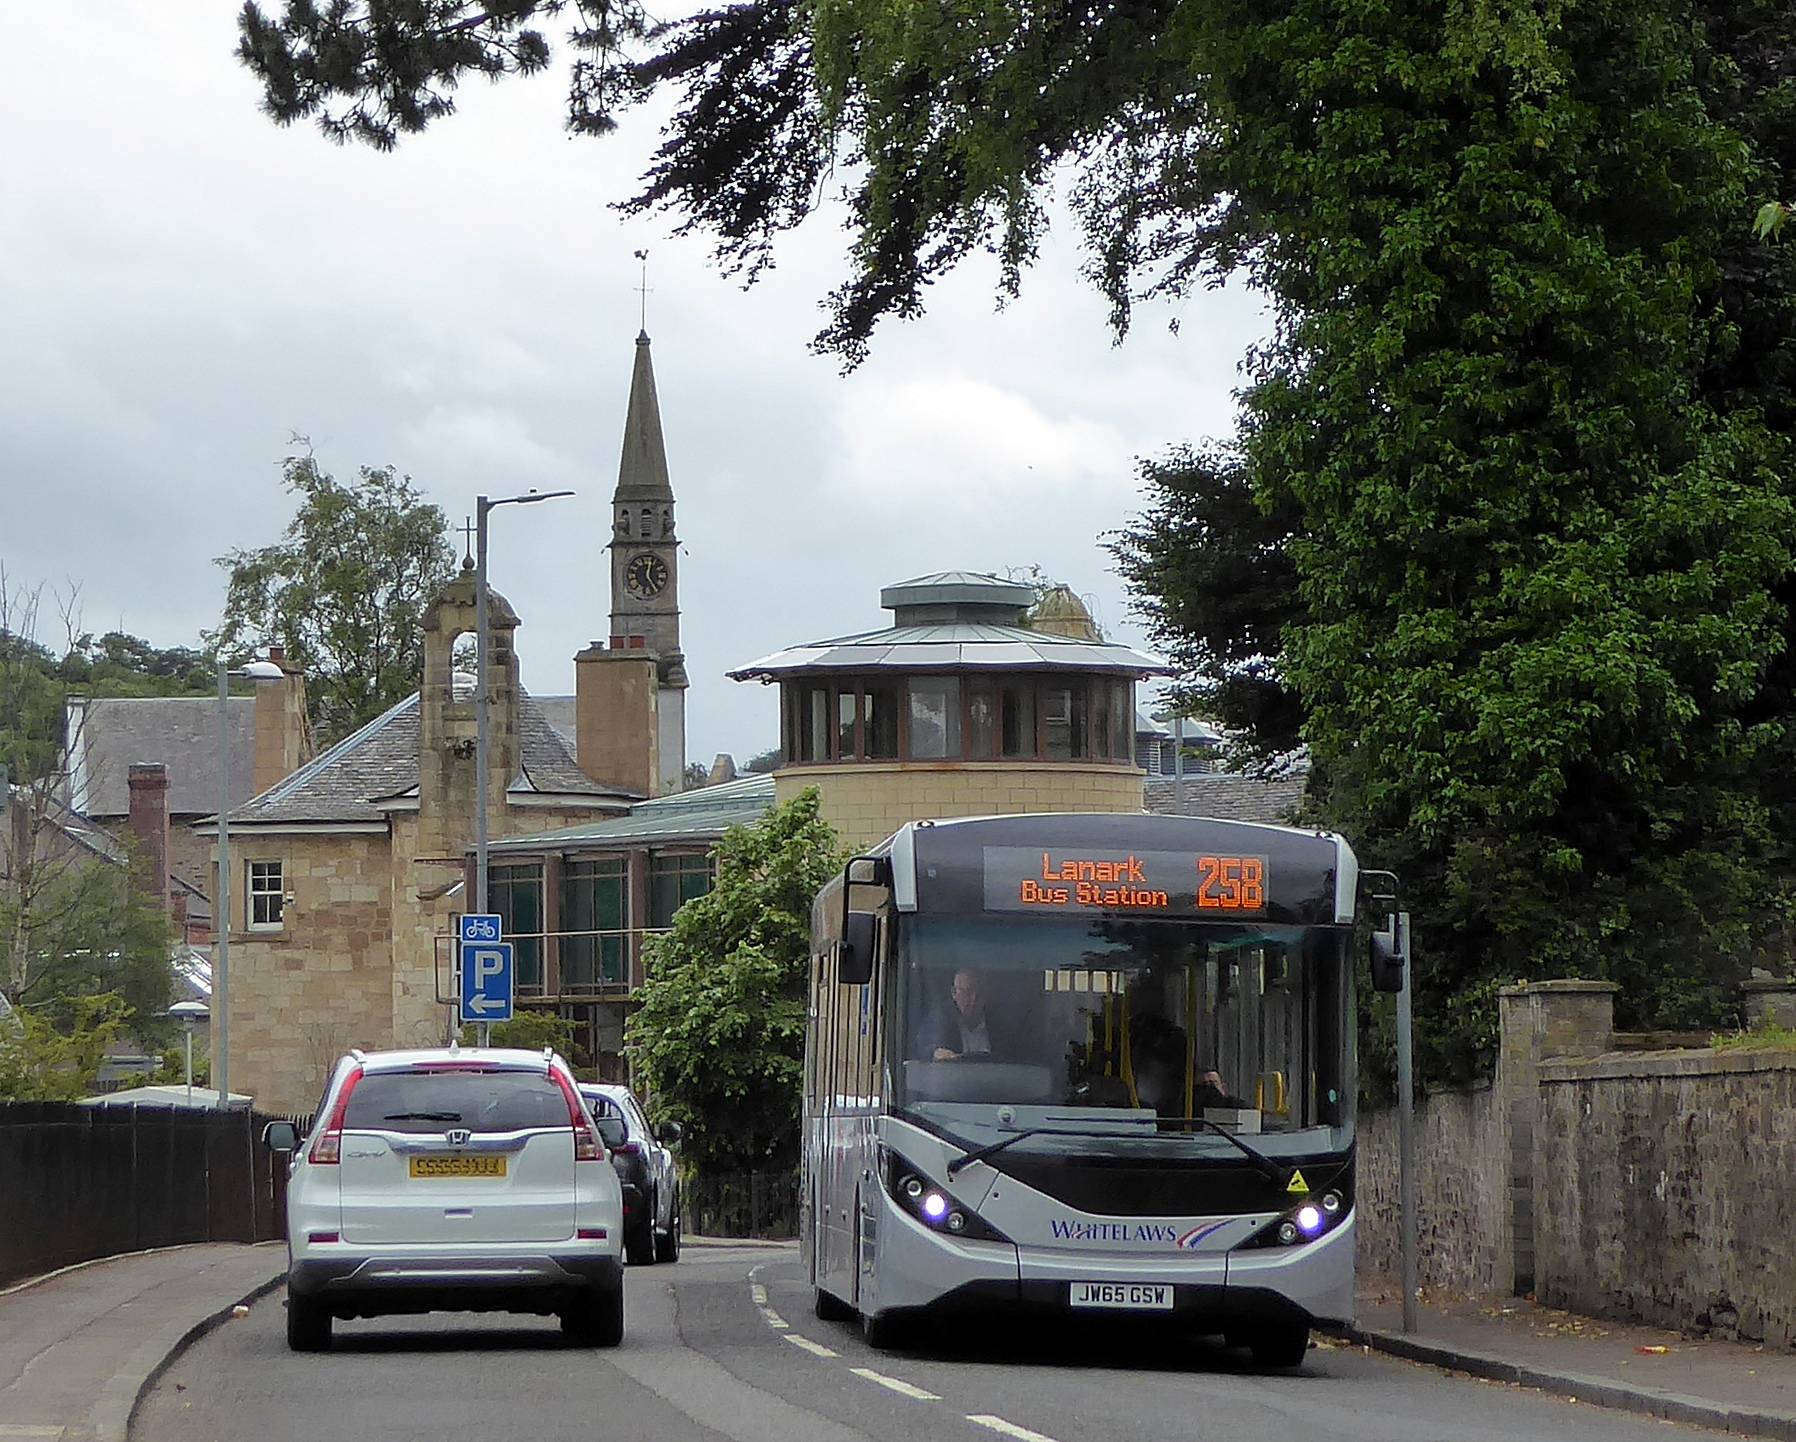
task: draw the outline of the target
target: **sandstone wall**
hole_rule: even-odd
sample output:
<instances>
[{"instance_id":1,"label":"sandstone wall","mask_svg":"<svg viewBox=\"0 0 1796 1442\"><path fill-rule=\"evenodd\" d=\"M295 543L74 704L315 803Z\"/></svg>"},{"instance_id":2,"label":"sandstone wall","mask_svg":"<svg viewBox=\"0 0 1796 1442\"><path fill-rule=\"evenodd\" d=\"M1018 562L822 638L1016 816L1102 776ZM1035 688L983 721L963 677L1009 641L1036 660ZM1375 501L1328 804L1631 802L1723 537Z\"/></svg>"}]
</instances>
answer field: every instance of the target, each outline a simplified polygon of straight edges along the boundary
<instances>
[{"instance_id":1,"label":"sandstone wall","mask_svg":"<svg viewBox=\"0 0 1796 1442\"><path fill-rule=\"evenodd\" d=\"M1796 1267L1791 1264L1792 1176L1796 1174L1796 1054L1702 1051L1624 1055L1542 1064L1535 1151L1536 1292L1542 1302L1583 1312L1789 1347L1796 1344Z\"/></svg>"},{"instance_id":2,"label":"sandstone wall","mask_svg":"<svg viewBox=\"0 0 1796 1442\"><path fill-rule=\"evenodd\" d=\"M386 835L372 834L269 837L232 835L233 886L230 961L230 1085L265 1111L307 1111L315 1102L330 1063L350 1046L381 1047L392 1045L391 924ZM245 931L242 878L250 860L281 860L290 895L279 931Z\"/></svg>"},{"instance_id":3,"label":"sandstone wall","mask_svg":"<svg viewBox=\"0 0 1796 1442\"><path fill-rule=\"evenodd\" d=\"M776 800L782 804L812 784L820 789L822 814L851 848L875 844L909 821L925 818L1056 812L1141 812L1144 804L1144 773L1135 767L1105 764L953 763L832 764L795 767L776 773Z\"/></svg>"},{"instance_id":4,"label":"sandstone wall","mask_svg":"<svg viewBox=\"0 0 1796 1442\"><path fill-rule=\"evenodd\" d=\"M1508 1285L1507 1130L1497 1091L1489 1085L1462 1092L1433 1092L1418 1099L1415 1124L1418 1189L1418 1280L1421 1286L1475 1293L1505 1290ZM1393 1108L1360 1115L1358 1139L1356 1230L1359 1268L1368 1275L1400 1277L1398 1112Z\"/></svg>"}]
</instances>

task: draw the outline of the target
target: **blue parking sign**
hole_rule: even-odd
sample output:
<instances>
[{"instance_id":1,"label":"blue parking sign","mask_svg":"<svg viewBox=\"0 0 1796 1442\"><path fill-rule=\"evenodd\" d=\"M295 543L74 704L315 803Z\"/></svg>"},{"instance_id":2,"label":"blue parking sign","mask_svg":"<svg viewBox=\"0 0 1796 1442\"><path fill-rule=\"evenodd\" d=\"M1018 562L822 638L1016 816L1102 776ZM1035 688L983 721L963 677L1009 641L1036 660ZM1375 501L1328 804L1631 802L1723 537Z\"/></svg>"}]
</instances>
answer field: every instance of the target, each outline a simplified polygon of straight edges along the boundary
<instances>
[{"instance_id":1,"label":"blue parking sign","mask_svg":"<svg viewBox=\"0 0 1796 1442\"><path fill-rule=\"evenodd\" d=\"M510 1020L513 1015L514 949L512 944L504 942L463 941L460 948L460 1021L481 1023Z\"/></svg>"}]
</instances>

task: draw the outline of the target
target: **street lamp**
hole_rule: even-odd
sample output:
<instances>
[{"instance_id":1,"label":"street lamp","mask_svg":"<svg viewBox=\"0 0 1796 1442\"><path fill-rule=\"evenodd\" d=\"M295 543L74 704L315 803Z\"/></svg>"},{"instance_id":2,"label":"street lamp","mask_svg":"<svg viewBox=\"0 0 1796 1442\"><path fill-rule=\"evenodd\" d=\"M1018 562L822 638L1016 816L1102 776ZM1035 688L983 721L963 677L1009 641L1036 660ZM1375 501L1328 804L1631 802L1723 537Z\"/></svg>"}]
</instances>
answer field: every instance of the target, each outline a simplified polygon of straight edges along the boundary
<instances>
[{"instance_id":1,"label":"street lamp","mask_svg":"<svg viewBox=\"0 0 1796 1442\"><path fill-rule=\"evenodd\" d=\"M202 1002L189 1000L175 1003L169 1007L169 1015L181 1021L185 1035L185 1069L186 1103L190 1108L192 1101L193 1053L193 1033L195 1025L209 1018L209 1008Z\"/></svg>"},{"instance_id":2,"label":"street lamp","mask_svg":"<svg viewBox=\"0 0 1796 1442\"><path fill-rule=\"evenodd\" d=\"M477 496L476 613L477 672L476 677L476 793L475 820L476 882L473 912L486 913L488 909L488 766L489 762L488 661L487 513L504 504L526 504L575 495L570 489L541 493L533 490L521 495L495 499ZM489 1024L483 1021L479 1024L478 1042L482 1047L488 1044Z\"/></svg>"},{"instance_id":3,"label":"street lamp","mask_svg":"<svg viewBox=\"0 0 1796 1442\"><path fill-rule=\"evenodd\" d=\"M218 703L220 802L218 818L218 907L214 920L215 940L212 963L214 1003L218 1019L218 1040L213 1070L219 1110L229 1107L229 1028L228 964L231 876L229 853L228 814L231 805L229 756L228 685L230 678L247 679L257 683L282 680L285 673L279 665L269 661L252 661L237 669L229 669L221 653L218 663Z\"/></svg>"}]
</instances>

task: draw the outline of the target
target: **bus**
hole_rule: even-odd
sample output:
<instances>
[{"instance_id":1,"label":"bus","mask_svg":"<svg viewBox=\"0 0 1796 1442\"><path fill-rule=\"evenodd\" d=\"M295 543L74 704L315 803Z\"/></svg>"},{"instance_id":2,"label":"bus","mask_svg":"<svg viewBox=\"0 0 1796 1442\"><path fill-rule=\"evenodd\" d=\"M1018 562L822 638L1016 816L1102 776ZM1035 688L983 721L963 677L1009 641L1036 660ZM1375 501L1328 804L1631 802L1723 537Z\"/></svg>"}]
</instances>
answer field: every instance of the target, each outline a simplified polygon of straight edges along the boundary
<instances>
[{"instance_id":1,"label":"bus","mask_svg":"<svg viewBox=\"0 0 1796 1442\"><path fill-rule=\"evenodd\" d=\"M1340 835L1268 825L1145 814L1051 814L911 822L836 875L814 901L802 1120L801 1249L820 1319L858 1320L870 1345L894 1346L928 1316L1007 1307L1051 1316L1132 1317L1222 1337L1270 1368L1301 1364L1313 1324L1351 1320L1354 1300L1355 935L1361 872Z\"/></svg>"}]
</instances>

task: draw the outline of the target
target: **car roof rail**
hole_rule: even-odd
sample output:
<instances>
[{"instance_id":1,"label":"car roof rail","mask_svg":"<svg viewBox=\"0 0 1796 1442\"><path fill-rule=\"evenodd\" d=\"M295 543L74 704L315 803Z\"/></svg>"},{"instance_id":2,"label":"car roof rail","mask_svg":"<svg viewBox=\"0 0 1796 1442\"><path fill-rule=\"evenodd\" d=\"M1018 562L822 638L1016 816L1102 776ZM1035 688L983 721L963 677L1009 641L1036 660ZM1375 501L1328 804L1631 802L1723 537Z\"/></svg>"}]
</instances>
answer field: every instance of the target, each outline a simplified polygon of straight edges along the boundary
<instances>
[{"instance_id":1,"label":"car roof rail","mask_svg":"<svg viewBox=\"0 0 1796 1442\"><path fill-rule=\"evenodd\" d=\"M362 1049L355 1047L351 1047L348 1054L355 1062L360 1063L365 1060L365 1055Z\"/></svg>"}]
</instances>

